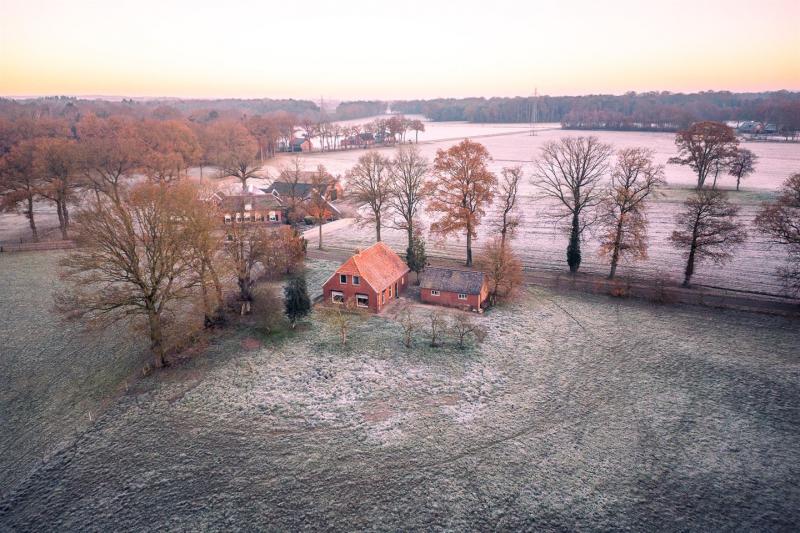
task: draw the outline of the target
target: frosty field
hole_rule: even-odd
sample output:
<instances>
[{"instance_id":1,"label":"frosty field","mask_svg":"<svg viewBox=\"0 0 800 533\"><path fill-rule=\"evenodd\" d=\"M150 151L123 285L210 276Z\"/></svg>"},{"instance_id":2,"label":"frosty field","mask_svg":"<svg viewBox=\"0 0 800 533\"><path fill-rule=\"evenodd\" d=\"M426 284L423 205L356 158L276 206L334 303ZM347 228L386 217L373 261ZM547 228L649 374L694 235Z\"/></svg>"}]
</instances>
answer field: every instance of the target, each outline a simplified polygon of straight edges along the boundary
<instances>
[{"instance_id":1,"label":"frosty field","mask_svg":"<svg viewBox=\"0 0 800 533\"><path fill-rule=\"evenodd\" d=\"M733 261L724 266L700 265L693 281L698 284L738 290L784 295L785 291L775 273L785 260L779 250L771 251L764 238L753 229L752 221L762 202L771 199L783 180L791 174L800 171L800 144L784 143L745 142L741 144L759 156L756 173L742 182L742 192L731 192L731 200L740 206L740 214L750 233L749 238L735 253ZM429 130L420 136L420 150L432 161L437 149L445 149L467 135L485 145L494 159L491 168L498 173L504 166L521 165L530 178L532 171L531 161L545 142L565 136L593 135L617 148L641 146L654 150L656 162L664 164L676 153L674 134L666 133L561 130L557 124L539 124L536 136L531 136L527 125L444 123L427 122ZM671 246L668 238L674 228L674 220L696 178L689 168L666 164L665 174L668 185L661 196L651 203L648 213L650 241L649 259L620 267L621 275L668 278L679 283L685 266L682 253ZM524 218L516 243L526 266L533 269L566 270L566 236L562 228L546 215L553 203L538 197L535 188L527 178L521 188L521 208ZM365 150L352 150L344 152L319 153L303 156L307 169L323 163L332 173L345 175ZM374 229L342 228L327 239L329 245L352 249L374 243ZM597 254L598 245L594 235L590 231L584 236L582 269L587 272L607 274L607 262ZM464 256L464 239L460 235L437 241L430 236L429 251L458 258ZM383 228L382 237L399 252L406 250L405 233ZM492 225L496 218L490 209L475 243L477 251L493 232ZM268 172L274 177L288 156L283 156L269 162ZM722 189L735 189L735 179L721 174L719 182ZM431 217L423 213L422 222L426 227ZM394 149L381 149L385 156L391 156Z\"/></svg>"},{"instance_id":2,"label":"frosty field","mask_svg":"<svg viewBox=\"0 0 800 533\"><path fill-rule=\"evenodd\" d=\"M315 315L298 334L275 341L241 329L216 338L205 354L136 382L73 442L48 460L0 502L0 529L61 530L297 530L499 529L518 530L796 530L800 522L800 410L800 329L791 319L685 306L659 306L587 295L560 295L535 289L516 305L495 310L478 319L490 330L484 345L462 351L451 345L435 351L420 334L413 349L403 348L397 326L386 317L371 317L352 332L351 346L342 351ZM315 262L313 277L321 280L332 264Z\"/></svg>"}]
</instances>

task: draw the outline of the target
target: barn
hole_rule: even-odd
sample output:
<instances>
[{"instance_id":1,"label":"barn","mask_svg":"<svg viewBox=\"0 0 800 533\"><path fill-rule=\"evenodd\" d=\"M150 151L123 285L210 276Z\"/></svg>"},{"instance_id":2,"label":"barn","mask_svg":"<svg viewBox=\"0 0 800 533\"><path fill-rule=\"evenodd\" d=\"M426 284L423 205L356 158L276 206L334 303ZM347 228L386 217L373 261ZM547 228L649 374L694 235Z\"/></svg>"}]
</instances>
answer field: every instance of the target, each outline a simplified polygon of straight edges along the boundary
<instances>
[{"instance_id":1,"label":"barn","mask_svg":"<svg viewBox=\"0 0 800 533\"><path fill-rule=\"evenodd\" d=\"M324 301L331 304L342 304L348 301L354 301L356 306L376 313L401 295L407 287L409 269L403 260L388 246L381 241L366 249L356 253L340 266L336 271L323 285Z\"/></svg>"},{"instance_id":2,"label":"barn","mask_svg":"<svg viewBox=\"0 0 800 533\"><path fill-rule=\"evenodd\" d=\"M488 285L484 273L480 271L427 267L420 276L420 298L425 303L460 308L481 313L486 304L488 296Z\"/></svg>"}]
</instances>

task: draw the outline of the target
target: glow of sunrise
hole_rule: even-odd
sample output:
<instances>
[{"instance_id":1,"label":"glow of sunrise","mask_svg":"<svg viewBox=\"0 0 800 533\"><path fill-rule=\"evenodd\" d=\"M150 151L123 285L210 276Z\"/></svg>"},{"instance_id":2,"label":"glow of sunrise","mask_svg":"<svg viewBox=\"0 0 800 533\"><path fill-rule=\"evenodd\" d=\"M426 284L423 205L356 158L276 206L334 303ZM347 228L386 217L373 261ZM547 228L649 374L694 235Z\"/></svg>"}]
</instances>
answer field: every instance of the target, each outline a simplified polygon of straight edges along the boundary
<instances>
[{"instance_id":1,"label":"glow of sunrise","mask_svg":"<svg viewBox=\"0 0 800 533\"><path fill-rule=\"evenodd\" d=\"M552 95L656 90L689 91L723 89L738 91L800 89L800 0L580 1L415 1L386 2L338 1L171 1L3 0L0 21L0 95L43 95L54 94L199 97L394 98L527 95L535 88Z\"/></svg>"}]
</instances>

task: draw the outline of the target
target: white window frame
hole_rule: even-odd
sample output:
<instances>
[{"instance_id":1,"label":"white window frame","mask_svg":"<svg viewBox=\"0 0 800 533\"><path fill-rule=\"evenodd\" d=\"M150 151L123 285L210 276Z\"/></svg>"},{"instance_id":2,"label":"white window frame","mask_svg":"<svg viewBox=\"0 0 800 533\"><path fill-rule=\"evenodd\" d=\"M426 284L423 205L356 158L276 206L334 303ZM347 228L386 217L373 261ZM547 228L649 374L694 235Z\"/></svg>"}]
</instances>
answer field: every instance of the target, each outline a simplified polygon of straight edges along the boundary
<instances>
[{"instance_id":1,"label":"white window frame","mask_svg":"<svg viewBox=\"0 0 800 533\"><path fill-rule=\"evenodd\" d=\"M275 211L270 211L269 214L269 220L273 222L277 221L277 215Z\"/></svg>"},{"instance_id":2,"label":"white window frame","mask_svg":"<svg viewBox=\"0 0 800 533\"><path fill-rule=\"evenodd\" d=\"M352 281L352 285L356 286L360 285L360 276L354 275L351 276Z\"/></svg>"},{"instance_id":3,"label":"white window frame","mask_svg":"<svg viewBox=\"0 0 800 533\"><path fill-rule=\"evenodd\" d=\"M232 223L232 218L230 214L226 214L225 216L224 214L224 222L225 224L229 224Z\"/></svg>"},{"instance_id":4,"label":"white window frame","mask_svg":"<svg viewBox=\"0 0 800 533\"><path fill-rule=\"evenodd\" d=\"M365 294L356 294L356 303L357 307L360 307L365 308L369 307L369 295ZM362 298L363 300L364 298L365 302L363 305L361 302Z\"/></svg>"},{"instance_id":5,"label":"white window frame","mask_svg":"<svg viewBox=\"0 0 800 533\"><path fill-rule=\"evenodd\" d=\"M345 274L339 274L339 283L343 285L346 285L347 283L347 275Z\"/></svg>"},{"instance_id":6,"label":"white window frame","mask_svg":"<svg viewBox=\"0 0 800 533\"><path fill-rule=\"evenodd\" d=\"M433 296L438 296L440 295L440 291L439 290L431 289L430 291L430 295Z\"/></svg>"},{"instance_id":7,"label":"white window frame","mask_svg":"<svg viewBox=\"0 0 800 533\"><path fill-rule=\"evenodd\" d=\"M335 304L344 304L345 300L344 299L344 293L340 291L331 290L331 302ZM341 298L342 299L337 301L337 297Z\"/></svg>"},{"instance_id":8,"label":"white window frame","mask_svg":"<svg viewBox=\"0 0 800 533\"><path fill-rule=\"evenodd\" d=\"M252 204L250 203L246 203L244 207L245 211L251 211L252 209Z\"/></svg>"},{"instance_id":9,"label":"white window frame","mask_svg":"<svg viewBox=\"0 0 800 533\"><path fill-rule=\"evenodd\" d=\"M461 300L467 300L467 294L465 293L459 293L458 295L458 299Z\"/></svg>"}]
</instances>

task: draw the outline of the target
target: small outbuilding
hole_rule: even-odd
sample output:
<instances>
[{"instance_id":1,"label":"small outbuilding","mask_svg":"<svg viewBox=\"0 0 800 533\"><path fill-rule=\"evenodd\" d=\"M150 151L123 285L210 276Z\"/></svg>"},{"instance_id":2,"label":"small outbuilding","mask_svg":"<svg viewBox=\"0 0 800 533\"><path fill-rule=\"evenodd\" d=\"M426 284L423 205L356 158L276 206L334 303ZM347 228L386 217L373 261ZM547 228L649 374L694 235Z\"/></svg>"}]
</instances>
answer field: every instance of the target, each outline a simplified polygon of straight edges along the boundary
<instances>
[{"instance_id":1,"label":"small outbuilding","mask_svg":"<svg viewBox=\"0 0 800 533\"><path fill-rule=\"evenodd\" d=\"M335 305L341 305L348 301L354 301L356 306L376 313L405 291L407 286L409 269L405 262L388 246L381 241L364 250L357 252L338 268L335 273L323 284L324 302Z\"/></svg>"},{"instance_id":2,"label":"small outbuilding","mask_svg":"<svg viewBox=\"0 0 800 533\"><path fill-rule=\"evenodd\" d=\"M482 312L486 305L489 291L487 281L484 273L480 271L427 267L420 276L420 298L425 303L458 308L478 312Z\"/></svg>"}]
</instances>

